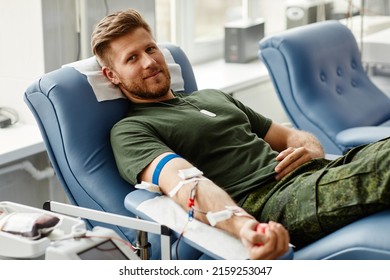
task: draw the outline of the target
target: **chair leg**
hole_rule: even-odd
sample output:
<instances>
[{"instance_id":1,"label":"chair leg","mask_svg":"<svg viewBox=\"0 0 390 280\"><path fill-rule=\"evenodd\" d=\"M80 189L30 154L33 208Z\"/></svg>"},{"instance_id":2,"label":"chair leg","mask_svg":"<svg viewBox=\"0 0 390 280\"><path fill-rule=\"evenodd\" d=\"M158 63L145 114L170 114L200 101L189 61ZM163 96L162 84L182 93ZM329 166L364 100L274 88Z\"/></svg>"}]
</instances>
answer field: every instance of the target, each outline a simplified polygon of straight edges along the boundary
<instances>
[{"instance_id":1,"label":"chair leg","mask_svg":"<svg viewBox=\"0 0 390 280\"><path fill-rule=\"evenodd\" d=\"M136 241L135 248L137 251L137 255L143 260L148 260L150 256L149 255L149 249L151 245L148 241L148 236L147 232L143 231L137 231Z\"/></svg>"}]
</instances>

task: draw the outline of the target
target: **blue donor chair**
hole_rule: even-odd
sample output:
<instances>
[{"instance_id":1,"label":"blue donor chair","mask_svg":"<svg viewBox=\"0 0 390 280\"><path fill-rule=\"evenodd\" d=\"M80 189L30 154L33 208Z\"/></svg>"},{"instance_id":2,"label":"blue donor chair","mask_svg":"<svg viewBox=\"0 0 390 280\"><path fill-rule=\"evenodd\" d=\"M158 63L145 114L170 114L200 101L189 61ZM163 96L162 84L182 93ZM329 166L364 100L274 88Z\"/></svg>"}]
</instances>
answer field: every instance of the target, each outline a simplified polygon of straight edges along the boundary
<instances>
[{"instance_id":1,"label":"blue donor chair","mask_svg":"<svg viewBox=\"0 0 390 280\"><path fill-rule=\"evenodd\" d=\"M25 92L24 99L34 116L40 129L49 157L57 176L71 203L75 205L97 210L126 216L135 217L134 213L125 208L124 203L125 196L136 189L120 177L110 145L110 131L113 125L127 114L129 106L129 101L121 97L121 93L111 86L108 80L103 80L96 61L93 57L88 59L71 64L46 74L32 84ZM197 89L195 78L190 64L184 52L177 46L170 44L162 44L161 48L171 61L169 65L171 72L179 73L181 79L172 79L178 83L174 86L178 91L191 92ZM103 225L114 229L122 238L135 244L137 237L137 232L131 229L109 225ZM149 244L151 242L150 259L160 259L159 240L158 236L149 236ZM104 91L97 93L91 86L95 82L102 86ZM102 224L94 221L88 221L91 228ZM202 254L194 250L198 256Z\"/></svg>"},{"instance_id":2,"label":"blue donor chair","mask_svg":"<svg viewBox=\"0 0 390 280\"><path fill-rule=\"evenodd\" d=\"M266 66L278 97L292 123L296 128L313 133L320 141L328 154L342 154L352 147L372 142L390 136L390 98L374 85L366 74L361 62L361 58L357 43L352 33L347 27L336 21L325 21L294 28L265 38L260 41L260 47L259 56Z\"/></svg>"},{"instance_id":3,"label":"blue donor chair","mask_svg":"<svg viewBox=\"0 0 390 280\"><path fill-rule=\"evenodd\" d=\"M138 216L147 220L152 220L148 213L144 213L137 208L133 210L130 206L152 201L158 195L144 190L138 190L120 177L111 148L110 139L110 131L113 125L127 114L130 103L122 94L118 88L113 86L102 74L95 58L91 57L68 65L44 75L30 86L25 92L24 99L36 119L45 143L48 155L58 178L70 201L73 205L118 215L132 217ZM208 239L213 231L216 240L223 238L228 241L232 250L223 255L207 248L207 244L199 245L186 236L181 240L178 239L179 235L172 231L171 240L172 259L205 259L246 258L246 252L241 242L226 233L194 220L194 226L211 228L204 241ZM183 51L178 46L171 44L160 44L171 74L171 88L176 91L190 93L198 89L192 67ZM149 234L146 241L143 232L128 228L105 223L92 219L87 219L89 227L102 226L112 228L124 239L143 249L147 248L148 253L142 253L142 258L158 259L162 258L160 236L153 234ZM183 214L181 207L178 211L171 211L172 215ZM292 259L292 249L283 257ZM164 205L160 212L167 213L169 209ZM85 217L80 208L79 213L80 217ZM171 205L173 210L177 209L177 205ZM157 221L164 226L166 221ZM155 202L150 209L157 207Z\"/></svg>"},{"instance_id":4,"label":"blue donor chair","mask_svg":"<svg viewBox=\"0 0 390 280\"><path fill-rule=\"evenodd\" d=\"M120 177L112 152L109 137L111 127L127 113L129 104L127 99L121 98L120 93L111 88L111 84L100 76L93 76L100 71L89 68L89 62L97 62L92 58L83 60L46 74L32 84L25 92L25 101L33 113L40 128L50 159L58 177L72 204L91 209L132 217L137 216L143 219L156 221L173 229L178 221L185 221L187 217L183 209L175 210L178 206L169 197L135 188ZM289 251L282 259L390 259L390 211L385 211L358 221L296 252ZM237 255L240 243L218 232L214 234L217 229L201 223L195 220L193 226L204 231L200 242L188 234L192 231L187 230L182 239L177 239L181 231L172 230L172 259L223 259L227 252L231 259L240 258L245 254ZM167 44L160 47L170 51L165 57L173 59L168 64L172 76L179 75L173 81L172 88L178 91L191 92L197 89L195 78L190 64L182 50L176 46ZM124 239L134 243L138 233L131 229L108 225L103 225L111 227ZM160 236L150 235L149 240L151 246L150 259L159 259L161 255L159 249ZM103 89L103 97L94 85L96 81ZM217 251L222 248L228 248L224 256ZM91 228L100 224L95 221L89 221ZM164 219L154 216L156 214L163 214ZM179 217L169 221L167 217ZM221 241L220 236L229 242ZM201 234L196 231L195 238ZM210 249L217 246L217 250Z\"/></svg>"}]
</instances>

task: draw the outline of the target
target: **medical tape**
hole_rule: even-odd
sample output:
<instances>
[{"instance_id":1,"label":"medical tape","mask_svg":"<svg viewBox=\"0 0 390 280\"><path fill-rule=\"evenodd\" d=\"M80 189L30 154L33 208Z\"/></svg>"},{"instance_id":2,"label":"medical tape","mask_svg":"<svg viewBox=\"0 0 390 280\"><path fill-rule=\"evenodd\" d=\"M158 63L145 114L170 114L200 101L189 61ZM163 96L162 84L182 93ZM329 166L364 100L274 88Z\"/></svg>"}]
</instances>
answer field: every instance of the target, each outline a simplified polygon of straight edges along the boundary
<instances>
[{"instance_id":1,"label":"medical tape","mask_svg":"<svg viewBox=\"0 0 390 280\"><path fill-rule=\"evenodd\" d=\"M198 177L203 175L203 172L196 168L197 167L193 167L191 168L179 170L178 174L181 179L185 180L191 178Z\"/></svg>"},{"instance_id":2,"label":"medical tape","mask_svg":"<svg viewBox=\"0 0 390 280\"><path fill-rule=\"evenodd\" d=\"M152 176L152 183L155 185L159 185L159 177L162 170L165 165L171 160L175 158L179 158L180 156L176 154L168 154L161 159L157 165Z\"/></svg>"},{"instance_id":3,"label":"medical tape","mask_svg":"<svg viewBox=\"0 0 390 280\"><path fill-rule=\"evenodd\" d=\"M142 181L140 184L137 184L136 183L135 188L139 189L143 189L149 191L149 192L162 193L160 188L159 187L159 186L149 182Z\"/></svg>"},{"instance_id":4,"label":"medical tape","mask_svg":"<svg viewBox=\"0 0 390 280\"><path fill-rule=\"evenodd\" d=\"M189 179L180 181L168 194L171 198L172 197L185 185L191 183L201 181L205 181L209 179L205 178L194 177Z\"/></svg>"},{"instance_id":5,"label":"medical tape","mask_svg":"<svg viewBox=\"0 0 390 280\"><path fill-rule=\"evenodd\" d=\"M193 182L197 182L201 180L209 180L206 178L202 178L203 172L198 169L195 167L190 167L192 168L183 169L178 171L178 175L182 180L167 194L171 197L172 197L185 185Z\"/></svg>"},{"instance_id":6,"label":"medical tape","mask_svg":"<svg viewBox=\"0 0 390 280\"><path fill-rule=\"evenodd\" d=\"M226 206L224 207L227 209L216 212L207 212L206 217L208 220L211 226L214 226L219 222L230 219L233 215L238 216L244 216L252 218L254 218L244 210L241 208L237 206Z\"/></svg>"}]
</instances>

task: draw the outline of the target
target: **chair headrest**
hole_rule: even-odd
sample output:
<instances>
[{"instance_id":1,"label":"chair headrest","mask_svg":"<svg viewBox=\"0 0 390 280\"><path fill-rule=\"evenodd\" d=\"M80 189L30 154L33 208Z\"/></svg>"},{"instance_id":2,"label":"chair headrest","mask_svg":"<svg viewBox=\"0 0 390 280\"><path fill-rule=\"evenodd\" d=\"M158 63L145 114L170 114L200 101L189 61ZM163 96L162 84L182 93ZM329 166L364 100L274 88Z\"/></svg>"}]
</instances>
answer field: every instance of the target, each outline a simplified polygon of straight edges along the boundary
<instances>
[{"instance_id":1,"label":"chair headrest","mask_svg":"<svg viewBox=\"0 0 390 280\"><path fill-rule=\"evenodd\" d=\"M110 82L103 74L100 66L97 61L95 56L92 57L67 64L66 64L61 67L73 67L81 73L85 75L93 90L95 94L98 101L111 100L121 98L126 98L119 88ZM167 48L163 48L162 51L168 66L171 76L171 89L174 91L184 91L184 82L180 65L176 63L171 53Z\"/></svg>"}]
</instances>

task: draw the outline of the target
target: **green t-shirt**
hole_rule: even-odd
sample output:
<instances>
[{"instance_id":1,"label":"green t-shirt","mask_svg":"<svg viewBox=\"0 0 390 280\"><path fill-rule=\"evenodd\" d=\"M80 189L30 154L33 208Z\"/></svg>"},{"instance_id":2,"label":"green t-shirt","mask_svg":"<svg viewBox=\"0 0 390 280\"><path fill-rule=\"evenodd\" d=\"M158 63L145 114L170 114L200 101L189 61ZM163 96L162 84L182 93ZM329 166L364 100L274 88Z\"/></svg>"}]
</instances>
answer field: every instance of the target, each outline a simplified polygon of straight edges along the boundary
<instances>
[{"instance_id":1,"label":"green t-shirt","mask_svg":"<svg viewBox=\"0 0 390 280\"><path fill-rule=\"evenodd\" d=\"M271 120L260 115L225 93L215 90L202 90L189 95L176 93L176 98L165 102L138 104L132 104L128 116L117 123L111 131L111 142L118 167L123 178L131 183L136 184L139 173L155 158L163 152L173 152L187 160L203 172L206 177L210 179L232 196L239 203L249 192L274 174L274 168L277 163L275 159L277 154L263 139L271 124ZM217 115L213 117L199 113L202 108Z\"/></svg>"}]
</instances>

